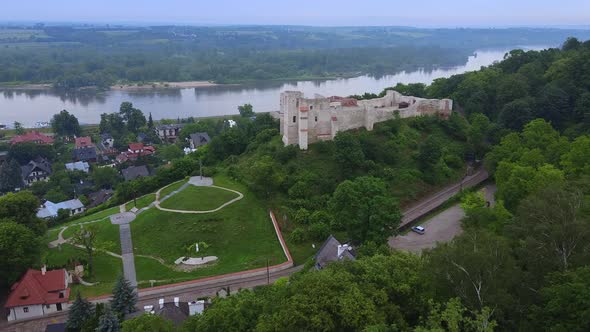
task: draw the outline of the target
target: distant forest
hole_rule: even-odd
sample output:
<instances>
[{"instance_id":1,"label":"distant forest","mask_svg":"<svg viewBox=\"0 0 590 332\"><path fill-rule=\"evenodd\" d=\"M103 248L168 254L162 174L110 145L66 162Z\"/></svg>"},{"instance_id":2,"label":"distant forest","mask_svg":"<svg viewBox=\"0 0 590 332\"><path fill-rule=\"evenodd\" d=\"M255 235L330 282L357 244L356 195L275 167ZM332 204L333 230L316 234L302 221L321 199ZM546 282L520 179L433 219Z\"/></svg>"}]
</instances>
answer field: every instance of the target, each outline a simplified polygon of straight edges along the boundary
<instances>
[{"instance_id":1,"label":"distant forest","mask_svg":"<svg viewBox=\"0 0 590 332\"><path fill-rule=\"evenodd\" d=\"M140 83L160 81L179 81L202 80L227 83L251 80L324 78L353 76L362 74L381 75L419 68L429 69L463 64L474 50L484 48L512 47L520 45L543 45L556 46L568 36L590 39L590 30L540 29L421 29L394 27L346 27L341 28L286 26L181 27L175 26L145 27L97 26L47 26L39 24L31 27L0 26L0 84L9 85L28 83L52 83L55 87L67 89L91 86L106 88L116 83Z\"/></svg>"}]
</instances>

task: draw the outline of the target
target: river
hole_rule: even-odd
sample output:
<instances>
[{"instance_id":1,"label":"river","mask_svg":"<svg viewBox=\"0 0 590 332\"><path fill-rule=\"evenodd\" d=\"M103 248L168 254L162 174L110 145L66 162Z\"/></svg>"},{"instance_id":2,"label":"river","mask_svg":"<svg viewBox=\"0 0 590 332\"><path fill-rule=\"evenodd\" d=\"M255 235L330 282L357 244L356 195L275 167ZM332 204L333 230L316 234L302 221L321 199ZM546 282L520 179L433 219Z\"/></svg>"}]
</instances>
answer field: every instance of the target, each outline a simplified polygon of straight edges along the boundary
<instances>
[{"instance_id":1,"label":"river","mask_svg":"<svg viewBox=\"0 0 590 332\"><path fill-rule=\"evenodd\" d=\"M130 91L117 91L113 90L104 92L88 91L56 92L52 90L14 90L8 89L0 90L0 122L10 126L16 121L32 127L37 122L49 121L53 114L65 109L74 114L82 124L98 123L101 113L116 112L122 102L129 101L146 114L152 113L153 119L171 118L200 117L236 114L238 105L248 103L252 104L256 112L278 111L280 93L287 90L298 90L311 97L316 93L324 96L362 94L366 92L379 93L385 88L401 83L430 83L435 79L475 70L502 59L507 50L481 50L475 52L463 66L429 71L419 70L378 77L373 77L368 75L344 79L309 81L281 81L259 82L240 85L223 85L197 88ZM529 49L541 49L544 47L525 47Z\"/></svg>"}]
</instances>

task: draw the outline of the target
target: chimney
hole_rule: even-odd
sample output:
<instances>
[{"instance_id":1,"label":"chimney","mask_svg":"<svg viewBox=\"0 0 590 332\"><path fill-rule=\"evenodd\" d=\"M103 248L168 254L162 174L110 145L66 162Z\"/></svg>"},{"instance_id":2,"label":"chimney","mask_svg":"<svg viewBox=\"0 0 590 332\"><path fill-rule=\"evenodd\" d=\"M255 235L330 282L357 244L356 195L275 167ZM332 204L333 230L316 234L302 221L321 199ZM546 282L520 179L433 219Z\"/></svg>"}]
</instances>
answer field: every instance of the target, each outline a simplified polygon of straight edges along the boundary
<instances>
[{"instance_id":1,"label":"chimney","mask_svg":"<svg viewBox=\"0 0 590 332\"><path fill-rule=\"evenodd\" d=\"M343 244L345 245L338 245L338 258L340 258L342 254L346 251L350 249L350 248L348 244Z\"/></svg>"},{"instance_id":2,"label":"chimney","mask_svg":"<svg viewBox=\"0 0 590 332\"><path fill-rule=\"evenodd\" d=\"M179 307L179 297L175 297L174 300L174 305L177 307Z\"/></svg>"},{"instance_id":3,"label":"chimney","mask_svg":"<svg viewBox=\"0 0 590 332\"><path fill-rule=\"evenodd\" d=\"M42 275L45 275L47 270L46 265L44 265L41 267L41 271Z\"/></svg>"},{"instance_id":4,"label":"chimney","mask_svg":"<svg viewBox=\"0 0 590 332\"><path fill-rule=\"evenodd\" d=\"M159 303L159 307L161 310L164 306L164 300L165 299L161 298L158 303Z\"/></svg>"},{"instance_id":5,"label":"chimney","mask_svg":"<svg viewBox=\"0 0 590 332\"><path fill-rule=\"evenodd\" d=\"M205 308L205 301L203 300L199 300L201 301L196 301L188 302L189 308L189 315L192 316L199 314L202 314Z\"/></svg>"}]
</instances>

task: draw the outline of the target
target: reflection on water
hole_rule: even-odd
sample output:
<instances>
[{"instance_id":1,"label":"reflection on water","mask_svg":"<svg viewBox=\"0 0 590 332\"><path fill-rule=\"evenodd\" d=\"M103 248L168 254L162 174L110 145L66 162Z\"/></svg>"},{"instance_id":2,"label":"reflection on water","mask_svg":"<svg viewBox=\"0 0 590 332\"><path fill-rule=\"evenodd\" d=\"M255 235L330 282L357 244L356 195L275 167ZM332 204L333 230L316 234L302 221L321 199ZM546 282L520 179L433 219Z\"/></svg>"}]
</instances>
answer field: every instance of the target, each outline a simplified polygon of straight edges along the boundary
<instances>
[{"instance_id":1,"label":"reflection on water","mask_svg":"<svg viewBox=\"0 0 590 332\"><path fill-rule=\"evenodd\" d=\"M124 91L115 90L103 92L90 90L74 91L30 90L0 90L0 123L11 124L16 120L29 126L39 121L48 121L52 115L64 109L76 115L81 123L97 123L101 113L117 111L122 102L129 101L146 113L152 113L154 119L185 117L191 116L196 117L217 115L236 114L238 105L249 103L254 106L254 110L260 112L277 110L279 106L279 95L282 91L291 90L303 91L309 97L317 93L325 96L336 95L344 96L368 92L377 93L398 83L431 83L434 79L479 69L503 58L506 50L479 51L469 58L465 65L452 68L428 70L419 70L375 77L366 75L347 79L305 81L269 81L250 83L242 85L227 85L189 89L167 89Z\"/></svg>"}]
</instances>

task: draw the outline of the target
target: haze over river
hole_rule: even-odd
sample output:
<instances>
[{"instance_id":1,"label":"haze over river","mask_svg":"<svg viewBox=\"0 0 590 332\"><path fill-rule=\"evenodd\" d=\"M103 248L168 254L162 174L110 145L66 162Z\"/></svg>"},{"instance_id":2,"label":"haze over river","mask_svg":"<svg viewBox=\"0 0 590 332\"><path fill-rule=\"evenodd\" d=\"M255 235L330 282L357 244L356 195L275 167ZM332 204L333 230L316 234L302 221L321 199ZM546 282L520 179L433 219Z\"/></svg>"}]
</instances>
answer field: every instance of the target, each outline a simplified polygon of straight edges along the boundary
<instances>
[{"instance_id":1,"label":"haze over river","mask_svg":"<svg viewBox=\"0 0 590 332\"><path fill-rule=\"evenodd\" d=\"M279 105L279 94L287 90L296 90L303 91L307 97L313 97L316 93L324 96L362 94L366 92L379 93L385 88L401 83L431 83L434 79L475 70L502 59L507 50L484 50L475 52L468 60L466 64L458 67L429 71L419 70L378 77L362 76L346 79L314 81L280 81L258 82L239 85L223 85L197 88L130 91L113 90L104 92L85 91L58 92L51 90L0 90L0 123L11 126L16 120L30 127L38 122L49 121L54 114L64 109L75 115L82 124L100 122L100 113L109 113L118 111L120 104L125 101L130 101L147 115L151 112L154 119L197 117L237 114L237 106L247 103L252 104L256 112L278 111ZM541 49L544 47L526 47L526 49Z\"/></svg>"}]
</instances>

